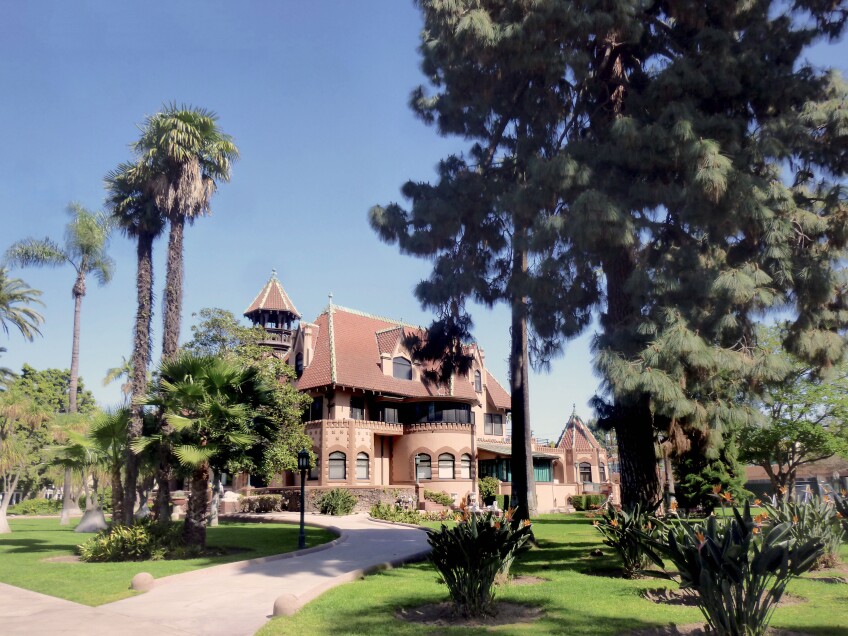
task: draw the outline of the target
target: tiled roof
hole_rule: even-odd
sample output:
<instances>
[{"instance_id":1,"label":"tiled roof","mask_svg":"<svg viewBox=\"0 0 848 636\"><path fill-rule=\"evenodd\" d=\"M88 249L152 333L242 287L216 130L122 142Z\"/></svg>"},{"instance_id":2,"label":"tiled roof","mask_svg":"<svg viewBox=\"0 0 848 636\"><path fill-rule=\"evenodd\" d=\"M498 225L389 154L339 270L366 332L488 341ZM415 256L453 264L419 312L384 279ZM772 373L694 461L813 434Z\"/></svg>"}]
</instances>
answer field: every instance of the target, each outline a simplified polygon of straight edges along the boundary
<instances>
[{"instance_id":1,"label":"tiled roof","mask_svg":"<svg viewBox=\"0 0 848 636\"><path fill-rule=\"evenodd\" d=\"M571 449L581 452L589 452L600 448L599 444L592 433L577 414L575 409L569 418L564 428L556 445L557 448L564 448Z\"/></svg>"},{"instance_id":2,"label":"tiled roof","mask_svg":"<svg viewBox=\"0 0 848 636\"><path fill-rule=\"evenodd\" d=\"M380 353L393 353L399 341L412 333L425 334L422 328L330 304L315 321L314 352L313 360L296 384L301 391L333 384L406 397L454 397L471 402L477 402L478 398L471 381L464 377L455 379L450 386L441 386L426 380L403 380L382 374ZM509 397L492 377L491 387L497 386L501 393L498 399L503 404L503 395L507 395L505 408L509 408Z\"/></svg>"},{"instance_id":3,"label":"tiled roof","mask_svg":"<svg viewBox=\"0 0 848 636\"><path fill-rule=\"evenodd\" d=\"M504 409L511 409L511 398L509 394L497 380L486 370L486 389L488 392L490 400L497 408Z\"/></svg>"},{"instance_id":4,"label":"tiled roof","mask_svg":"<svg viewBox=\"0 0 848 636\"><path fill-rule=\"evenodd\" d=\"M300 315L283 288L276 276L276 271L273 271L271 277L244 313L245 316L259 310L265 310L286 311L292 313L296 318L300 319Z\"/></svg>"}]
</instances>

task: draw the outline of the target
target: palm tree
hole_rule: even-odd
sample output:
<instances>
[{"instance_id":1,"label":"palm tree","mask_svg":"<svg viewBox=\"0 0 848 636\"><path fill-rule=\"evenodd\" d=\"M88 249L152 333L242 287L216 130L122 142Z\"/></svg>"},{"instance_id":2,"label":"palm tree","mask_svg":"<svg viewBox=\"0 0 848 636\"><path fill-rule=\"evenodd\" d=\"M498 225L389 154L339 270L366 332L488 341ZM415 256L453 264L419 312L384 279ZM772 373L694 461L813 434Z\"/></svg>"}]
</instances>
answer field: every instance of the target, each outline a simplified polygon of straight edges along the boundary
<instances>
[{"instance_id":1,"label":"palm tree","mask_svg":"<svg viewBox=\"0 0 848 636\"><path fill-rule=\"evenodd\" d=\"M151 328L153 305L153 243L164 232L165 220L145 186L150 178L141 165L124 163L108 174L105 179L107 193L106 204L116 225L128 238L136 240L137 268L136 282L137 296L137 305L131 361L124 360L121 370L130 377L129 392L134 399L146 394L152 347L151 338ZM141 435L143 423L143 406L135 404L132 408L132 417L127 433L124 486L123 523L131 524L138 471L137 457L130 451L130 444ZM113 519L122 519L117 515L113 515Z\"/></svg>"},{"instance_id":2,"label":"palm tree","mask_svg":"<svg viewBox=\"0 0 848 636\"><path fill-rule=\"evenodd\" d=\"M185 353L172 360L163 361L150 395L144 402L162 410L173 431L167 438L157 436L160 443L172 446L174 455L183 466L191 470L191 485L184 529L185 541L191 545L205 546L209 482L211 471L246 460L246 451L258 441L253 426L260 418L260 408L273 404L273 390L261 379L257 368L243 366L221 358ZM153 438L147 438L134 445L138 451L151 442Z\"/></svg>"},{"instance_id":3,"label":"palm tree","mask_svg":"<svg viewBox=\"0 0 848 636\"><path fill-rule=\"evenodd\" d=\"M77 431L69 430L64 445L49 450L52 456L51 464L80 473L86 497L85 512L74 532L94 532L105 529L107 525L98 495L99 474L98 467L107 460L99 447L88 435L88 431ZM90 430L91 422L87 420L86 424ZM88 487L91 480L93 488Z\"/></svg>"},{"instance_id":4,"label":"palm tree","mask_svg":"<svg viewBox=\"0 0 848 636\"><path fill-rule=\"evenodd\" d=\"M42 292L28 287L23 280L15 278L9 278L7 269L0 267L0 325L5 333L9 334L9 325L16 327L25 339L32 341L36 335L41 335L38 326L44 322L44 318L30 306L34 304L44 305L39 299Z\"/></svg>"},{"instance_id":5,"label":"palm tree","mask_svg":"<svg viewBox=\"0 0 848 636\"><path fill-rule=\"evenodd\" d=\"M16 375L10 368L6 367L0 366L0 391L5 390L8 385L8 383L16 377ZM0 347L0 354L7 352L7 349L3 347Z\"/></svg>"},{"instance_id":6,"label":"palm tree","mask_svg":"<svg viewBox=\"0 0 848 636\"><path fill-rule=\"evenodd\" d=\"M104 387L118 380L124 380L119 387L123 396L123 406L128 406L130 402L132 394L132 362L122 355L122 360L119 366L108 369L102 383Z\"/></svg>"},{"instance_id":7,"label":"palm tree","mask_svg":"<svg viewBox=\"0 0 848 636\"><path fill-rule=\"evenodd\" d=\"M86 277L92 273L101 285L108 283L113 275L114 264L106 251L112 225L107 216L87 210L77 203L71 203L68 210L72 217L65 230L64 248L49 238L40 240L29 238L12 245L6 253L6 259L11 263L21 266L58 266L69 264L77 271L72 293L74 300L74 314L69 403L69 413L77 413L77 394L79 359L80 319L82 300L86 293Z\"/></svg>"},{"instance_id":8,"label":"palm tree","mask_svg":"<svg viewBox=\"0 0 848 636\"><path fill-rule=\"evenodd\" d=\"M140 139L133 146L138 156L138 174L145 180L147 193L152 196L157 207L167 218L170 224L163 311L164 315L162 359L167 361L176 355L179 345L183 289L183 240L185 223L210 212L211 197L217 186L217 181L229 181L231 162L239 157L239 152L231 137L223 133L217 126L217 114L208 110L187 106L178 106L172 103L164 107L162 111L147 118L142 126ZM169 485L171 459L163 445L157 479L159 486L156 505L157 516L164 523L169 516L170 506L170 490ZM167 423L162 421L163 432L167 433Z\"/></svg>"}]
</instances>

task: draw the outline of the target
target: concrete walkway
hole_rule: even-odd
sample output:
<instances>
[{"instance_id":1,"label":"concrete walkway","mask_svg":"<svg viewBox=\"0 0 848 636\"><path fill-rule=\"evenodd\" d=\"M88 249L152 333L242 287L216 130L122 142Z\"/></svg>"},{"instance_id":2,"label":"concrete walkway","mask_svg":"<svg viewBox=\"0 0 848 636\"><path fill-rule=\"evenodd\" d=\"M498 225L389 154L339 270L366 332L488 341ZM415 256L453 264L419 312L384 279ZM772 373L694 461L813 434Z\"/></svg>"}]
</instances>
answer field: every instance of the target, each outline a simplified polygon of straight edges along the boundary
<instances>
[{"instance_id":1,"label":"concrete walkway","mask_svg":"<svg viewBox=\"0 0 848 636\"><path fill-rule=\"evenodd\" d=\"M374 522L363 514L340 517L329 517L309 514L306 521L310 525L337 529L342 534L330 547L222 565L159 579L153 589L141 595L93 608L6 585L0 584L0 633L6 636L31 636L84 633L88 636L121 634L128 636L184 635L207 636L252 635L270 618L276 600L283 596L283 605L296 609L331 588L378 569L424 558L429 552L425 532L418 528ZM278 513L261 518L297 523L297 513Z\"/></svg>"}]
</instances>

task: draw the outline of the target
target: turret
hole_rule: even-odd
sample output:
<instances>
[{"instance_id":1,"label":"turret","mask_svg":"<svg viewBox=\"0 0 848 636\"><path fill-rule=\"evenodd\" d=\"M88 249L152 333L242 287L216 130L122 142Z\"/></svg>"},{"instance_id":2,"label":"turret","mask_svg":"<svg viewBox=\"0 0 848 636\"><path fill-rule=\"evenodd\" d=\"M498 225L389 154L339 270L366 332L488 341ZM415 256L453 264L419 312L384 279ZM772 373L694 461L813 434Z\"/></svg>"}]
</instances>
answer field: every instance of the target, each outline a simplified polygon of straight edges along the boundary
<instances>
[{"instance_id":1,"label":"turret","mask_svg":"<svg viewBox=\"0 0 848 636\"><path fill-rule=\"evenodd\" d=\"M293 331L296 327L294 323L301 317L277 278L276 270L272 270L272 276L243 314L255 325L261 326L266 332L266 337L261 344L268 346L274 350L275 355L282 357L290 350L293 342Z\"/></svg>"}]
</instances>

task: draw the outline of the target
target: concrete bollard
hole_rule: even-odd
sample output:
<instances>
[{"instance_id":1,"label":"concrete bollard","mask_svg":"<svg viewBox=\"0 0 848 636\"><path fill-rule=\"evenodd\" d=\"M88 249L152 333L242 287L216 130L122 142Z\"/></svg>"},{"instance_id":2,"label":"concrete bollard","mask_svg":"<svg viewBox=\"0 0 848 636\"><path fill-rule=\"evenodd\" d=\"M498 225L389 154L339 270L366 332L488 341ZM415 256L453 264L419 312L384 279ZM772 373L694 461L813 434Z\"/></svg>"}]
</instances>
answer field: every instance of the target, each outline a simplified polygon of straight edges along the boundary
<instances>
[{"instance_id":1,"label":"concrete bollard","mask_svg":"<svg viewBox=\"0 0 848 636\"><path fill-rule=\"evenodd\" d=\"M155 579L151 574L144 572L137 574L132 578L130 588L136 591L149 591L155 584Z\"/></svg>"},{"instance_id":2,"label":"concrete bollard","mask_svg":"<svg viewBox=\"0 0 848 636\"><path fill-rule=\"evenodd\" d=\"M290 594L285 594L280 596L275 600L273 608L273 616L292 616L299 610L300 606L297 596Z\"/></svg>"}]
</instances>

